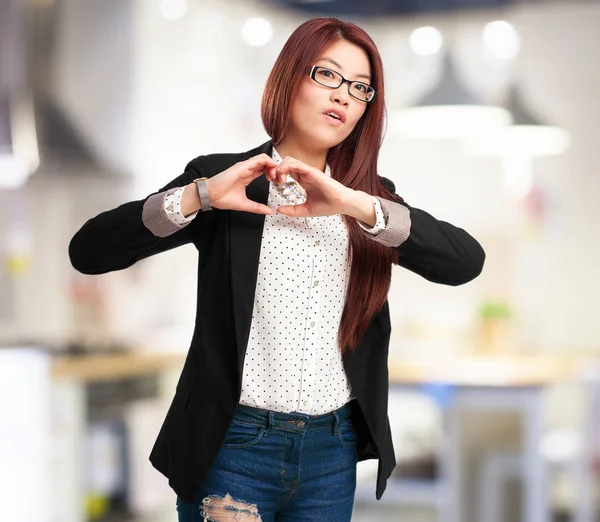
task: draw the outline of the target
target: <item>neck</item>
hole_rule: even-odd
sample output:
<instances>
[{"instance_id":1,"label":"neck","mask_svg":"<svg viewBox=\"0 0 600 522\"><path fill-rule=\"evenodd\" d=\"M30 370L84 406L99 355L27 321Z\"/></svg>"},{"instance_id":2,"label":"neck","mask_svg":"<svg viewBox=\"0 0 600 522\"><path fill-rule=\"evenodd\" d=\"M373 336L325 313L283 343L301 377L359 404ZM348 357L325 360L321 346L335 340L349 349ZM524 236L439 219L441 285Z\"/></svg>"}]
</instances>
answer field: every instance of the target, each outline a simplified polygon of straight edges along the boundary
<instances>
[{"instance_id":1,"label":"neck","mask_svg":"<svg viewBox=\"0 0 600 522\"><path fill-rule=\"evenodd\" d=\"M326 166L326 161L328 149L314 148L301 144L296 141L288 140L284 138L275 148L281 157L284 158L288 156L292 157L308 165L324 171Z\"/></svg>"}]
</instances>

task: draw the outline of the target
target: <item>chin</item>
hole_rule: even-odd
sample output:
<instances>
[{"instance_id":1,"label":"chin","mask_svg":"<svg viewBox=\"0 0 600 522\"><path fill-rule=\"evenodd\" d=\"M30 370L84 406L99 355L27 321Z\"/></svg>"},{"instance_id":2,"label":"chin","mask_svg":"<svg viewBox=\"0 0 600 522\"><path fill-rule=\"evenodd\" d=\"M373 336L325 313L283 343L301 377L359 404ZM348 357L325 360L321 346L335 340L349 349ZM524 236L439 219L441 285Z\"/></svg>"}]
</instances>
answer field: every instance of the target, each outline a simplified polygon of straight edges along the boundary
<instances>
[{"instance_id":1,"label":"chin","mask_svg":"<svg viewBox=\"0 0 600 522\"><path fill-rule=\"evenodd\" d=\"M347 136L333 136L330 134L323 133L318 135L313 134L311 137L311 141L318 147L324 149L330 149L338 145L345 140Z\"/></svg>"}]
</instances>

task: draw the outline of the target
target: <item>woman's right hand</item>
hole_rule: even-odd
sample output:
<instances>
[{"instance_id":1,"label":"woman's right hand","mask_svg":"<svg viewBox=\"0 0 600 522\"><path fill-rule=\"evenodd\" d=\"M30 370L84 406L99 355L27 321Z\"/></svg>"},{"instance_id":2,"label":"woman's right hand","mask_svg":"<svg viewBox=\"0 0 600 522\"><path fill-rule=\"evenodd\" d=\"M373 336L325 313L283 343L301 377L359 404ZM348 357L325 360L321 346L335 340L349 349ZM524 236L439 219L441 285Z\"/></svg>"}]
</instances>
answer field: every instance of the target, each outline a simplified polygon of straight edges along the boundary
<instances>
[{"instance_id":1,"label":"woman's right hand","mask_svg":"<svg viewBox=\"0 0 600 522\"><path fill-rule=\"evenodd\" d=\"M264 153L234 164L226 170L208 179L207 186L211 208L226 210L235 210L263 214L273 214L274 210L267 206L248 199L245 190L247 185L264 173L270 181L276 182L275 168L278 164L270 157ZM189 215L200 208L199 199L195 184L190 184L186 188L182 202L182 210L185 215Z\"/></svg>"}]
</instances>

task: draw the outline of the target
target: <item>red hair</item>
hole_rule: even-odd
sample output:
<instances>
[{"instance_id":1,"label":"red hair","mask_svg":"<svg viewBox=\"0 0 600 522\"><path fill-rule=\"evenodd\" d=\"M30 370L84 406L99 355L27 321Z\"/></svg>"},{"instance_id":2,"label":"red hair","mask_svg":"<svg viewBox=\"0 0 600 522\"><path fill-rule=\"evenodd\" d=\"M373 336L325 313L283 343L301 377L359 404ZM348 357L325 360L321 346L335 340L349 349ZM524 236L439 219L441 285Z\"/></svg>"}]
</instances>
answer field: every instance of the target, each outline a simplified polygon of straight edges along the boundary
<instances>
[{"instance_id":1,"label":"red hair","mask_svg":"<svg viewBox=\"0 0 600 522\"><path fill-rule=\"evenodd\" d=\"M306 69L316 61L328 47L340 40L345 40L363 49L368 56L371 68L371 84L377 92L374 101L368 104L365 112L349 136L341 143L330 149L327 160L331 167L333 178L350 188L392 200L395 196L384 187L377 173L378 158L383 136L383 124L385 115L383 69L380 55L374 43L367 33L355 24L344 22L335 18L317 18L305 22L294 31L285 44L274 65L266 84L262 100L261 113L264 126L275 147L284 138L287 123L290 119L293 99L298 91ZM386 302L390 285L392 264L397 255L394 249L385 246L364 236L355 219L344 216L349 233L349 254L351 253L351 272L344 310L342 316L338 339L342 352L355 349L373 318Z\"/></svg>"}]
</instances>

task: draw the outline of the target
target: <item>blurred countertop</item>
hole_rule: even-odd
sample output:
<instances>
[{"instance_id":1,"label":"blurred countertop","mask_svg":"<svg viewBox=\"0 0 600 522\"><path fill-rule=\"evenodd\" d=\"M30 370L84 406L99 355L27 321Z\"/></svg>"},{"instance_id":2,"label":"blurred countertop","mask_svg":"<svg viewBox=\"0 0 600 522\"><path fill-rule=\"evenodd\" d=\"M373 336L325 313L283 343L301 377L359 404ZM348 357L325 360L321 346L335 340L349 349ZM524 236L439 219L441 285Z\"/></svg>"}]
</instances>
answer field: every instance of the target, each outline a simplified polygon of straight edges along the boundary
<instances>
[{"instance_id":1,"label":"blurred countertop","mask_svg":"<svg viewBox=\"0 0 600 522\"><path fill-rule=\"evenodd\" d=\"M186 353L159 353L130 352L126 353L104 353L84 355L62 355L54 357L52 361L52 377L56 379L62 379L66 378L87 381L108 381L158 373L168 370L181 368L186 357Z\"/></svg>"},{"instance_id":2,"label":"blurred countertop","mask_svg":"<svg viewBox=\"0 0 600 522\"><path fill-rule=\"evenodd\" d=\"M513 387L549 385L575 378L583 371L593 364L587 357L545 354L530 355L476 356L460 356L440 358L419 358L389 359L389 377L392 384L407 384L442 383L467 386L509 386ZM180 369L185 361L185 353L132 352L128 353L77 355L62 355L52 358L52 376L56 379L67 378L88 381L108 381Z\"/></svg>"},{"instance_id":3,"label":"blurred countertop","mask_svg":"<svg viewBox=\"0 0 600 522\"><path fill-rule=\"evenodd\" d=\"M488 355L460 356L440 358L414 358L389 361L390 382L400 384L444 383L458 386L521 387L550 385L574 379L582 375L588 365L592 365L592 359L582 356L550 354L520 355Z\"/></svg>"}]
</instances>

